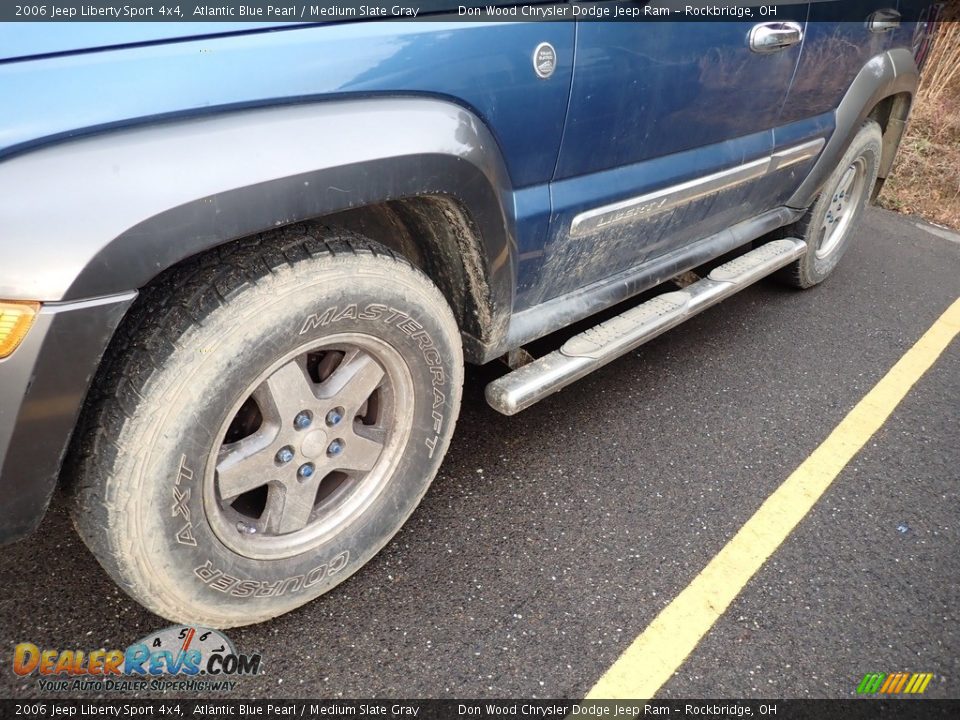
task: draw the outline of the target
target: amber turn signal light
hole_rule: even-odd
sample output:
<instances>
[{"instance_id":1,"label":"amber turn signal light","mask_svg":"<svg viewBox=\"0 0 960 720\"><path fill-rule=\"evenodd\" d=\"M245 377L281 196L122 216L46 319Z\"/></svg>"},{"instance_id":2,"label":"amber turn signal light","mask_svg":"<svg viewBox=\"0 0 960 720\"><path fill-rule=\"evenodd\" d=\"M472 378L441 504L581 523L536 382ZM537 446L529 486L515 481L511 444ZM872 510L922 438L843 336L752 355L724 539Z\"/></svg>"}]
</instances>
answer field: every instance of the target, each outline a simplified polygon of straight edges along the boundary
<instances>
[{"instance_id":1,"label":"amber turn signal light","mask_svg":"<svg viewBox=\"0 0 960 720\"><path fill-rule=\"evenodd\" d=\"M32 302L26 302L0 301L0 359L8 357L19 346L32 324L40 307L40 303Z\"/></svg>"}]
</instances>

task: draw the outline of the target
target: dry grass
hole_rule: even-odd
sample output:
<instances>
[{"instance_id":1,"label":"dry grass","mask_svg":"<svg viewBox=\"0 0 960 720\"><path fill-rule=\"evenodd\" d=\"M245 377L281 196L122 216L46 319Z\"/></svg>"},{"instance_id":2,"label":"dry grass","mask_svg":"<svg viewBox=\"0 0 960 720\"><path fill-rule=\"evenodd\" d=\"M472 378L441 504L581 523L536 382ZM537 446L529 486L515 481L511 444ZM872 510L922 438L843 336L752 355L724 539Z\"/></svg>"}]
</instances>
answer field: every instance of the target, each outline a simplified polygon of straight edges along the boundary
<instances>
[{"instance_id":1,"label":"dry grass","mask_svg":"<svg viewBox=\"0 0 960 720\"><path fill-rule=\"evenodd\" d=\"M946 21L939 27L936 43L925 67L915 107L895 165L879 199L879 205L901 212L920 215L932 221L960 229L960 7L954 6L946 9Z\"/></svg>"}]
</instances>

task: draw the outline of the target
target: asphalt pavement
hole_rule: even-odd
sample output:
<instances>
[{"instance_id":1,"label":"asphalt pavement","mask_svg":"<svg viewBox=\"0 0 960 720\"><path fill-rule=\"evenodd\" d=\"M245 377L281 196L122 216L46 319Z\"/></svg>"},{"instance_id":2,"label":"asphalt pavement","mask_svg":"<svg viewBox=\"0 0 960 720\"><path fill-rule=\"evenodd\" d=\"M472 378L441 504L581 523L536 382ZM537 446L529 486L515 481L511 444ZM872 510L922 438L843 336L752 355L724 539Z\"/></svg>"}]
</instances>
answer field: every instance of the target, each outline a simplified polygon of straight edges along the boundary
<instances>
[{"instance_id":1,"label":"asphalt pavement","mask_svg":"<svg viewBox=\"0 0 960 720\"><path fill-rule=\"evenodd\" d=\"M960 235L881 210L869 212L849 253L829 281L804 293L763 281L517 416L506 419L485 405L482 388L501 370L492 366L468 370L460 422L451 449L425 501L390 545L354 577L316 602L268 623L226 632L240 651L262 653L264 672L241 680L229 697L541 697L582 697L664 606L686 586L756 510L960 294ZM933 672L928 697L960 696L960 343L955 340L754 578L658 695L663 698L851 697L865 672ZM0 659L0 697L39 697L36 676L22 680L11 671L13 646L25 640L49 648L119 648L169 624L139 607L113 584L78 540L59 501L32 537L0 550Z\"/></svg>"}]
</instances>

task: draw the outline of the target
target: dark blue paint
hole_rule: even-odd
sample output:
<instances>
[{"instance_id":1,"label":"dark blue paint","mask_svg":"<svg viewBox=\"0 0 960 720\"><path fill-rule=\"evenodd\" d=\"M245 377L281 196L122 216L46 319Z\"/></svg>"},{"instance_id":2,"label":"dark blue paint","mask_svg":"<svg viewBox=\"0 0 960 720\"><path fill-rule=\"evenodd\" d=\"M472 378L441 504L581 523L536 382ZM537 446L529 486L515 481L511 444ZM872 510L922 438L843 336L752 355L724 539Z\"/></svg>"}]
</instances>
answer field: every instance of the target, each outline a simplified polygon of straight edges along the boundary
<instances>
[{"instance_id":1,"label":"dark blue paint","mask_svg":"<svg viewBox=\"0 0 960 720\"><path fill-rule=\"evenodd\" d=\"M760 233L799 216L778 206L803 207L835 165L846 135L884 93L914 90L912 66L892 84L869 87L870 59L890 48L924 48L930 0L816 0L778 7L776 19L804 22L804 44L772 55L756 55L746 47L751 23L349 23L303 26L268 23L13 23L0 27L0 164L5 170L61 157L56 151L15 159L11 156L92 132L104 139L64 151L69 174L41 173L25 184L70 232L49 233L49 222L40 224L40 247L58 263L30 263L23 243L11 242L5 257L15 297L78 299L141 286L161 268L236 237L352 206L328 202L325 192L346 192L334 184L310 191L300 178L343 178L355 184L356 206L411 194L451 192L466 203L481 237L480 264L489 281L491 314L475 323L483 342L466 334L480 362L618 301L665 277L751 239L752 219L766 212ZM5 487L0 543L31 531L46 507L85 393L104 349L132 299L133 293L106 305L64 307L41 317L22 346L2 364L0 431L0 480ZM460 106L434 109L435 126L386 109L404 103L352 104L327 131L253 134L255 150L278 137L293 137L274 155L227 143L235 174L223 173L224 152L210 154L222 162L171 161L164 182L149 161L138 163L126 196L103 178L120 175L108 151L86 155L91 146L121 148L111 131L245 108L413 95L443 98ZM798 164L768 177L585 237L570 238L569 227L577 213L727 169L819 137L829 140L821 160ZM146 217L100 212L98 227L84 191L122 210L137 200L170 201ZM891 33L868 33L865 22L872 11L899 6L904 25ZM557 71L546 81L535 76L530 55L545 40L557 48ZM178 134L150 131L154 158L198 132L196 125L180 121ZM48 297L28 295L40 267L70 283ZM296 175L282 174L286 163L269 166L264 157L293 159L309 145L314 153ZM367 163L353 163L358 137L375 149ZM601 282L602 292L570 294L545 308L537 303ZM51 192L36 177L55 177L76 192ZM683 253L697 239L724 237L731 242L699 243L699 254ZM32 228L35 214L22 200L16 207ZM317 112L306 127L316 130L325 113ZM211 187L211 175L238 187ZM848 96L851 80L869 78ZM294 454L281 451L277 462L292 462ZM223 121L254 122L237 113ZM70 266L74 248L85 262ZM447 8L448 0L434 0L433 9ZM177 172L196 183L181 186ZM344 450L336 439L327 452Z\"/></svg>"},{"instance_id":2,"label":"dark blue paint","mask_svg":"<svg viewBox=\"0 0 960 720\"><path fill-rule=\"evenodd\" d=\"M548 182L555 166L569 89L574 37L573 23L516 24L364 22L338 25L321 25L275 32L229 36L4 64L0 65L0 97L17 99L3 104L8 111L0 128L0 151L82 131L150 120L158 115L173 116L221 111L225 109L356 96L425 94L452 99L477 113L488 125L500 145L515 188ZM558 65L553 77L543 81L533 74L531 56L537 43L549 40L557 49ZM12 24L0 29L0 46L15 33L43 37L44 25ZM84 34L84 23L71 26L79 37Z\"/></svg>"},{"instance_id":3,"label":"dark blue paint","mask_svg":"<svg viewBox=\"0 0 960 720\"><path fill-rule=\"evenodd\" d=\"M711 145L774 127L801 51L799 46L765 56L751 52L746 41L754 22L704 22L650 25L643 23L584 23L579 30L570 110L558 165L557 178L572 177ZM777 20L795 18L803 21L807 8L787 5L779 9Z\"/></svg>"},{"instance_id":4,"label":"dark blue paint","mask_svg":"<svg viewBox=\"0 0 960 720\"><path fill-rule=\"evenodd\" d=\"M541 256L520 265L523 278L518 294L518 308L522 309L603 278L675 247L679 244L710 235L716 225L723 228L755 214L756 200L750 203L744 202L755 190L754 183L748 186L738 202L728 202L718 205L714 200L685 208L675 214L663 215L607 233L574 238L569 235L570 223L578 213L619 200L698 178L719 169L732 167L768 154L772 143L770 131L762 131L748 136L579 177L554 182L551 187L554 214L549 239Z\"/></svg>"},{"instance_id":5,"label":"dark blue paint","mask_svg":"<svg viewBox=\"0 0 960 720\"><path fill-rule=\"evenodd\" d=\"M771 154L775 128L801 53L801 44L774 54L756 54L749 48L748 37L756 21L663 24L625 23L585 23L579 28L571 100L552 193L554 220L543 255L520 263L519 309L600 280L623 269L773 208L778 198L789 197L791 177L758 180L723 196L685 207L680 212L641 221L601 237L571 238L567 232L576 213L710 174ZM806 4L777 7L776 21L806 21Z\"/></svg>"},{"instance_id":6,"label":"dark blue paint","mask_svg":"<svg viewBox=\"0 0 960 720\"><path fill-rule=\"evenodd\" d=\"M866 26L867 18L876 10L889 8L896 9L897 0L818 0L810 4L810 21L807 26L803 50L788 100L778 123L784 124L830 112L835 109L856 75L870 58L890 48L893 33L871 33ZM861 22L850 21L850 17L863 17Z\"/></svg>"},{"instance_id":7,"label":"dark blue paint","mask_svg":"<svg viewBox=\"0 0 960 720\"><path fill-rule=\"evenodd\" d=\"M782 204L798 186L812 161L664 217L643 222L610 238L569 238L570 221L580 212L726 169L811 139L828 138L834 129L833 110L865 60L889 47L909 45L926 0L819 0L777 7L776 20L796 20L806 27L803 45L763 56L749 50L746 39L755 22L653 23L355 23L303 26L282 23L80 24L16 24L0 28L1 57L44 56L32 60L0 63L0 95L9 111L0 127L0 156L68 137L167 118L228 111L233 108L372 96L431 95L453 100L474 112L491 129L508 168L512 190L505 213L514 219L518 261L515 310L526 308L688 243ZM902 4L905 26L893 33L869 34L863 22L837 22ZM558 67L551 79L537 79L531 68L532 48L547 40L557 49Z\"/></svg>"},{"instance_id":8,"label":"dark blue paint","mask_svg":"<svg viewBox=\"0 0 960 720\"><path fill-rule=\"evenodd\" d=\"M97 49L172 41L213 35L244 34L293 28L296 24L275 22L84 22L46 22L41 24L11 24L0 30L0 61L74 52L86 52Z\"/></svg>"}]
</instances>

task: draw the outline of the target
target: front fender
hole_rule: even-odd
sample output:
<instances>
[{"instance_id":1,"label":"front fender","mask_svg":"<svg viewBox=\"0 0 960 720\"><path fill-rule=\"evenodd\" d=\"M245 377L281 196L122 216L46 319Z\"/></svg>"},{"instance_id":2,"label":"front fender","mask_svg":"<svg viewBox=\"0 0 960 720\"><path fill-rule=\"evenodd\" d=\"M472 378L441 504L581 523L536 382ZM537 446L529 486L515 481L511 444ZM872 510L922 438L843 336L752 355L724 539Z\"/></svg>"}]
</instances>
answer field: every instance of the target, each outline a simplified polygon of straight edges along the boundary
<instances>
[{"instance_id":1,"label":"front fender","mask_svg":"<svg viewBox=\"0 0 960 720\"><path fill-rule=\"evenodd\" d=\"M53 301L106 296L142 287L161 271L187 257L233 239L369 203L426 194L446 194L462 202L478 231L487 307L491 328L505 327L513 302L516 247L509 178L496 142L484 124L468 110L449 102L422 98L391 98L323 102L244 111L119 131L49 146L0 163L0 195L3 205L3 237L0 243L0 298Z\"/></svg>"}]
</instances>

